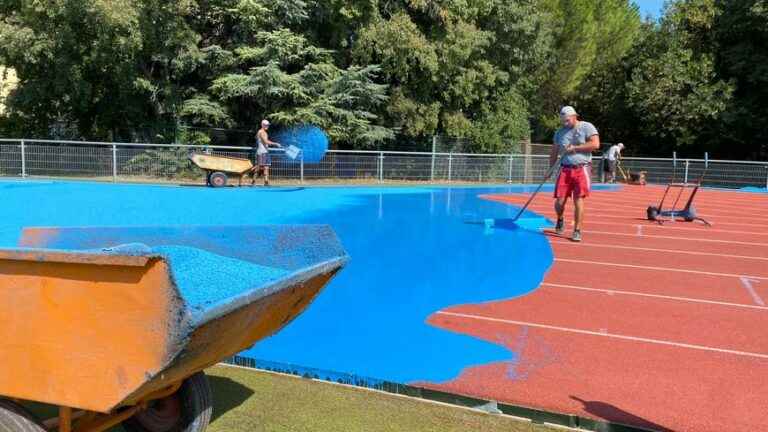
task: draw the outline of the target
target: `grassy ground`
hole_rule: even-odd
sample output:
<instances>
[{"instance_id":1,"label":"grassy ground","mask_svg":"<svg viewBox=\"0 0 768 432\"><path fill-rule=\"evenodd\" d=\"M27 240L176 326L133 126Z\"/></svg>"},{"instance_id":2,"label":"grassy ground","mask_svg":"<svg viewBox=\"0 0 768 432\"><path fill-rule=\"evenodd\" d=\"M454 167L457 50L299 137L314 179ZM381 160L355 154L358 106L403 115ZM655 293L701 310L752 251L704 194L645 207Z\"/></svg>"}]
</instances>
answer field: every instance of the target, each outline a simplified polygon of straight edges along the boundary
<instances>
[{"instance_id":1,"label":"grassy ground","mask_svg":"<svg viewBox=\"0 0 768 432\"><path fill-rule=\"evenodd\" d=\"M213 418L207 432L464 432L562 432L564 428L549 427L506 416L496 415L379 392L290 376L227 366L216 366L206 371L212 388L214 405ZM38 418L48 418L56 415L56 409L47 405L27 404ZM117 426L109 432L124 432L123 428Z\"/></svg>"},{"instance_id":2,"label":"grassy ground","mask_svg":"<svg viewBox=\"0 0 768 432\"><path fill-rule=\"evenodd\" d=\"M548 432L559 430L504 416L494 415L361 389L269 373L222 366L218 366L207 371L213 388L215 406L214 419L209 428L209 432L262 431L351 431L376 432L380 431L437 432L467 431Z\"/></svg>"}]
</instances>

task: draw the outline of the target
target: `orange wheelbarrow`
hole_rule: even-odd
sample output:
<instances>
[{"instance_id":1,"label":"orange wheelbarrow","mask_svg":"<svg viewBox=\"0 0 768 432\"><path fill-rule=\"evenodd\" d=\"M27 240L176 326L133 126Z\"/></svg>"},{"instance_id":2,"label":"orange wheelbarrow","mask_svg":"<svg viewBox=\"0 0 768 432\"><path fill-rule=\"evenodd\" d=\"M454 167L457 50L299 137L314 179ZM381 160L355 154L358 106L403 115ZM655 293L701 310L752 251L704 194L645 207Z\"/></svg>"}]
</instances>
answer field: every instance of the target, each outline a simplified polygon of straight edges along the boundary
<instances>
[{"instance_id":1,"label":"orange wheelbarrow","mask_svg":"<svg viewBox=\"0 0 768 432\"><path fill-rule=\"evenodd\" d=\"M245 176L253 171L254 166L252 162L248 159L239 158L224 156L211 155L203 153L193 153L188 157L192 163L206 171L206 185L213 187L221 187L226 186L230 175L236 175L238 178L238 186L242 185L242 180Z\"/></svg>"}]
</instances>

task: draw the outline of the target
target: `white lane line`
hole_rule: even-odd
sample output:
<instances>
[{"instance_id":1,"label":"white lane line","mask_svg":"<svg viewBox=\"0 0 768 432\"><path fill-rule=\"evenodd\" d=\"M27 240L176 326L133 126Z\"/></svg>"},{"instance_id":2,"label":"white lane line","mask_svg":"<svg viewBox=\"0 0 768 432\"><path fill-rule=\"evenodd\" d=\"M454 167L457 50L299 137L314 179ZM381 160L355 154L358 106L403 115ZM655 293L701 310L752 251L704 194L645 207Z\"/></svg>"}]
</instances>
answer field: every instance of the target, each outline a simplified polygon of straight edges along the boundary
<instances>
[{"instance_id":1,"label":"white lane line","mask_svg":"<svg viewBox=\"0 0 768 432\"><path fill-rule=\"evenodd\" d=\"M643 225L637 225L637 234L635 234L639 237L643 236Z\"/></svg>"},{"instance_id":2,"label":"white lane line","mask_svg":"<svg viewBox=\"0 0 768 432\"><path fill-rule=\"evenodd\" d=\"M746 206L743 202L739 202L737 205L731 204L720 205L716 204L706 203L702 201L696 200L695 207L699 210L709 211L710 210L721 210L730 213L734 213L732 210L736 207L747 207L749 210L762 211L768 210L768 208L760 205L754 205L754 203L747 203ZM607 199L605 196L595 197L595 202L616 205L626 206L628 201L636 201L631 197L625 197L617 199ZM648 199L646 202L650 205L657 205L661 197L660 195L657 199ZM709 198L718 201L718 203L722 203L724 201L720 198Z\"/></svg>"},{"instance_id":3,"label":"white lane line","mask_svg":"<svg viewBox=\"0 0 768 432\"><path fill-rule=\"evenodd\" d=\"M727 222L720 222L718 219L717 223L713 223L713 225L718 227L726 225L730 226L747 227L756 227L765 228L766 224L731 223ZM647 220L647 219L638 214L633 218L626 216L606 215L602 214L598 217L601 218L620 219L626 221ZM547 209L547 212L542 212L542 216L550 217L554 217L555 213L550 210L552 209ZM668 228L672 229L699 230L699 228L687 228L677 226ZM587 216L586 222L590 222L590 218ZM621 226L626 224L617 224ZM763 234L768 234L768 233L760 233ZM649 226L653 226L650 223Z\"/></svg>"},{"instance_id":4,"label":"white lane line","mask_svg":"<svg viewBox=\"0 0 768 432\"><path fill-rule=\"evenodd\" d=\"M544 324L488 317L484 316L451 312L440 311L435 314L485 321L553 330L571 333L613 338L618 339L684 348L749 357L764 359L768 359L768 354L750 352L721 348L677 342L655 339L617 334L612 334L605 332L577 329Z\"/></svg>"},{"instance_id":5,"label":"white lane line","mask_svg":"<svg viewBox=\"0 0 768 432\"><path fill-rule=\"evenodd\" d=\"M654 252L680 254L684 254L702 256L708 256L732 258L768 261L768 257L761 257L737 255L703 252L699 252L686 250L668 249L650 248L627 246L608 244L603 244L588 242L577 243L569 240L555 240L554 238L550 238L552 244L572 246L581 248L584 247L595 247L617 249L633 250Z\"/></svg>"},{"instance_id":6,"label":"white lane line","mask_svg":"<svg viewBox=\"0 0 768 432\"><path fill-rule=\"evenodd\" d=\"M656 223L641 224L648 228L656 228L662 230L670 230L693 231L701 233L718 233L741 234L746 234L756 236L768 236L768 232L755 232L749 231L727 230L712 228L707 228L701 224L699 227L693 228L677 226L672 226L660 225ZM584 222L593 225L627 226L627 223L607 222L589 220Z\"/></svg>"},{"instance_id":7,"label":"white lane line","mask_svg":"<svg viewBox=\"0 0 768 432\"><path fill-rule=\"evenodd\" d=\"M759 243L736 241L701 238L696 238L677 236L668 236L652 235L644 234L642 238L655 238L684 241L708 242L712 243L735 244L744 245L768 247L768 243ZM607 235L626 236L634 237L636 234L627 233L607 232L603 231L583 230L583 232L588 233Z\"/></svg>"},{"instance_id":8,"label":"white lane line","mask_svg":"<svg viewBox=\"0 0 768 432\"><path fill-rule=\"evenodd\" d=\"M761 280L768 280L768 277L754 276L749 276L734 274L683 269L651 266L646 266L607 262L601 262L585 260L580 260L561 258L555 258L554 261L597 265L639 269L648 270L654 270L672 272L677 272L693 274L699 274L712 276L740 278L744 277Z\"/></svg>"},{"instance_id":9,"label":"white lane line","mask_svg":"<svg viewBox=\"0 0 768 432\"><path fill-rule=\"evenodd\" d=\"M705 193L701 189L696 198L701 198L702 205L711 206L716 206L728 209L733 211L734 205L743 205L745 201L749 204L760 206L765 204L768 200L761 198L756 200L744 200L735 196L724 196L720 194L713 195ZM656 192L640 194L624 193L603 193L603 191L594 191L593 197L596 199L622 203L626 203L628 198L631 200L637 200L642 199L657 203L662 198L664 190L661 190ZM683 197L687 202L688 194L684 194ZM711 202L703 202L705 201L713 201Z\"/></svg>"},{"instance_id":10,"label":"white lane line","mask_svg":"<svg viewBox=\"0 0 768 432\"><path fill-rule=\"evenodd\" d=\"M638 206L637 208L631 207L636 211L629 210L615 209L614 207L608 206L602 207L596 204L587 204L586 208L588 213L592 212L601 214L602 215L607 213L615 215L638 216L645 214L645 208ZM725 219L730 220L735 220L740 221L745 220L757 221L759 222L765 219L760 217L714 214L707 212L698 212L704 217L708 219L712 219L717 222ZM549 209L549 206L540 205L531 205L530 210L539 211L543 209Z\"/></svg>"},{"instance_id":11,"label":"white lane line","mask_svg":"<svg viewBox=\"0 0 768 432\"><path fill-rule=\"evenodd\" d=\"M604 293L610 295L625 295L645 297L686 302L698 303L741 308L763 310L768 311L768 307L735 303L684 297L653 294L639 292L618 290L614 289L602 289L585 287L550 283L541 283L542 287L560 288Z\"/></svg>"},{"instance_id":12,"label":"white lane line","mask_svg":"<svg viewBox=\"0 0 768 432\"><path fill-rule=\"evenodd\" d=\"M751 283L759 283L760 281L755 279L755 278L743 276L740 279L745 288L749 292L756 304L763 306L765 306L765 303L761 297L757 293Z\"/></svg>"}]
</instances>

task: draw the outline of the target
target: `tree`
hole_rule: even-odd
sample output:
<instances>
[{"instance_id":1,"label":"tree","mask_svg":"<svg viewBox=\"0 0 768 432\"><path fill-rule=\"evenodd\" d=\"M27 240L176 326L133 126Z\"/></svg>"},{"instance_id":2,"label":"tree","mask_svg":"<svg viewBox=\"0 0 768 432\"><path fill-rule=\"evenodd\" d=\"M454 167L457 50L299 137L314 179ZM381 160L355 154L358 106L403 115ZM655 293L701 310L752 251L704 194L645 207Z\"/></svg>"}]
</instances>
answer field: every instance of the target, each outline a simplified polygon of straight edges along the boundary
<instances>
[{"instance_id":1,"label":"tree","mask_svg":"<svg viewBox=\"0 0 768 432\"><path fill-rule=\"evenodd\" d=\"M440 133L453 137L473 138L470 150L509 151L518 140L528 137L527 103L519 96L508 70L514 69L517 80L524 70L522 50L518 50L515 57L497 55L495 31L500 28L498 19L492 21L488 18L503 8L501 1L488 1L450 2L416 1L405 3L379 2L375 13L370 13L370 22L358 30L352 50L353 61L359 64L377 63L381 65L384 79L391 84L391 100L386 113L387 119L406 136L426 142L425 136ZM512 43L514 35L525 33L526 29L517 29L509 22L505 43ZM515 107L510 106L510 101L519 102ZM514 49L507 44L507 50L511 53ZM508 11L510 18L514 18L512 11ZM515 15L522 20L523 13ZM510 132L513 136L501 136Z\"/></svg>"},{"instance_id":2,"label":"tree","mask_svg":"<svg viewBox=\"0 0 768 432\"><path fill-rule=\"evenodd\" d=\"M566 104L574 104L579 105L579 101L586 101L593 106L597 106L596 101L589 101L590 97L598 97L608 73L617 67L637 40L640 34L641 22L637 6L628 0L540 0L540 4L549 14L555 40L551 66L539 89L539 101L535 110L538 124L536 138L550 140L554 128L558 123L556 114L559 107Z\"/></svg>"},{"instance_id":3,"label":"tree","mask_svg":"<svg viewBox=\"0 0 768 432\"><path fill-rule=\"evenodd\" d=\"M711 34L715 19L719 12L713 0L686 0L669 4L664 18L636 48L631 55L633 60L629 65L631 76L627 84L627 104L642 128L647 144L653 144L649 151L669 151L673 149L691 152L695 147L698 151L715 150L722 128L722 117L728 106L733 94L733 85L719 76L715 67L714 58L715 45Z\"/></svg>"},{"instance_id":4,"label":"tree","mask_svg":"<svg viewBox=\"0 0 768 432\"><path fill-rule=\"evenodd\" d=\"M214 23L206 23L205 27L218 28L224 26L224 37L210 36L208 46L203 47L223 60L217 64L203 63L203 71L210 69L211 82L203 78L197 94L184 103L186 118L192 121L208 121L220 117L242 127L253 125L262 117L269 116L280 124L313 123L325 129L333 142L366 149L392 137L392 131L375 123L378 118L376 110L387 101L386 86L374 83L374 79L380 68L375 66L340 68L335 65L331 51L314 45L308 38L285 25L301 26L308 14L303 4L285 0L285 2L238 2L239 7L222 11ZM274 15L287 17L275 22L266 18ZM265 9L255 11L245 7L244 3ZM277 14L281 8L287 10L284 15Z\"/></svg>"},{"instance_id":5,"label":"tree","mask_svg":"<svg viewBox=\"0 0 768 432\"><path fill-rule=\"evenodd\" d=\"M249 127L265 116L272 116L287 123L310 121L327 128L335 143L369 146L393 136L390 130L377 124L376 109L386 101L386 87L372 82L378 70L375 66L339 68L331 52L312 43L300 30L309 18L311 5L303 1L231 0L63 0L54 4L25 0L10 0L0 3L0 63L17 70L20 83L8 98L8 114L25 127L19 133L46 137L52 125L63 124L73 137L112 139L142 127L157 131L182 122L197 126Z\"/></svg>"},{"instance_id":6,"label":"tree","mask_svg":"<svg viewBox=\"0 0 768 432\"><path fill-rule=\"evenodd\" d=\"M8 107L11 115L24 120L24 133L45 135L52 124L58 122L71 124L78 132L88 136L108 137L109 126L125 116L131 100L135 95L133 62L135 53L140 49L141 41L137 12L129 2L85 1L61 1L51 8L47 3L17 0L0 3L0 62L15 69L19 78L19 85L8 98Z\"/></svg>"},{"instance_id":7,"label":"tree","mask_svg":"<svg viewBox=\"0 0 768 432\"><path fill-rule=\"evenodd\" d=\"M627 84L629 106L633 108L643 125L647 135L683 148L699 144L699 148L706 148L706 140L717 132L717 121L727 107L733 90L731 85L717 78L711 56L707 55L696 56L693 50L674 45L659 54L659 57L645 60L633 72L631 81Z\"/></svg>"},{"instance_id":8,"label":"tree","mask_svg":"<svg viewBox=\"0 0 768 432\"><path fill-rule=\"evenodd\" d=\"M716 66L719 76L734 83L733 97L723 117L724 122L721 152L735 158L768 159L768 132L763 125L768 117L768 50L768 3L764 0L719 0L715 3L721 12L714 18L713 31L717 49L714 53Z\"/></svg>"}]
</instances>

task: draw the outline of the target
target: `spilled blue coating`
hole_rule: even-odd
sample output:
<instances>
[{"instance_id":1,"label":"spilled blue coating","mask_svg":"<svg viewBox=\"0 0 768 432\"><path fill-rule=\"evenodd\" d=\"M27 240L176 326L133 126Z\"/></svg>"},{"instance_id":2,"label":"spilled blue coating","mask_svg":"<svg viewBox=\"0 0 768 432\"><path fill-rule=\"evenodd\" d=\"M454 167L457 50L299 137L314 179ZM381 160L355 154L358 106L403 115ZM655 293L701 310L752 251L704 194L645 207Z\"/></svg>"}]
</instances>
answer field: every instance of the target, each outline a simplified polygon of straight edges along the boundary
<instances>
[{"instance_id":1,"label":"spilled blue coating","mask_svg":"<svg viewBox=\"0 0 768 432\"><path fill-rule=\"evenodd\" d=\"M503 340L485 341L435 328L424 322L432 314L448 306L509 298L526 294L539 284L553 257L546 238L533 230L469 224L467 220L510 219L518 212L515 207L479 199L479 194L517 192L530 189L514 186L486 188L371 188L363 187L288 189L233 188L219 189L161 186L57 182L31 187L6 188L2 181L4 211L0 228L0 246L15 246L22 226L139 226L157 241L165 231L151 226L172 225L330 224L353 259L307 310L278 334L242 354L270 362L352 373L394 382L441 381L455 377L466 367L500 361L515 361L515 354L506 348L514 344ZM218 295L201 285L195 288L196 303L215 302ZM204 248L211 253L232 257L225 249L226 234ZM229 274L228 263L218 260L225 276ZM117 234L104 229L104 236L114 240ZM135 237L114 244L145 241ZM258 265L275 266L266 261L250 261ZM537 215L527 212L522 217L533 218ZM171 241L155 246L174 246ZM187 247L199 247L191 240Z\"/></svg>"},{"instance_id":2,"label":"spilled blue coating","mask_svg":"<svg viewBox=\"0 0 768 432\"><path fill-rule=\"evenodd\" d=\"M527 216L529 217L511 218L500 218L496 219L490 218L483 219L483 224L486 229L490 229L497 228L513 230L516 229L525 229L533 231L536 231L553 226L552 222L548 219L544 217Z\"/></svg>"},{"instance_id":3,"label":"spilled blue coating","mask_svg":"<svg viewBox=\"0 0 768 432\"><path fill-rule=\"evenodd\" d=\"M291 161L298 164L302 157L305 163L317 163L321 161L328 149L329 143L328 137L323 130L316 126L310 125L300 125L282 129L272 135L272 140L280 143L285 147L292 145L300 148L303 156L292 160L286 157L286 161Z\"/></svg>"},{"instance_id":4,"label":"spilled blue coating","mask_svg":"<svg viewBox=\"0 0 768 432\"><path fill-rule=\"evenodd\" d=\"M764 193L768 194L768 188L764 188L749 186L751 187L742 187L740 190L744 192L759 193Z\"/></svg>"}]
</instances>

